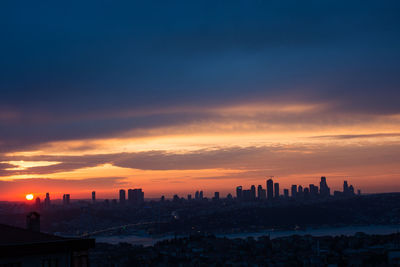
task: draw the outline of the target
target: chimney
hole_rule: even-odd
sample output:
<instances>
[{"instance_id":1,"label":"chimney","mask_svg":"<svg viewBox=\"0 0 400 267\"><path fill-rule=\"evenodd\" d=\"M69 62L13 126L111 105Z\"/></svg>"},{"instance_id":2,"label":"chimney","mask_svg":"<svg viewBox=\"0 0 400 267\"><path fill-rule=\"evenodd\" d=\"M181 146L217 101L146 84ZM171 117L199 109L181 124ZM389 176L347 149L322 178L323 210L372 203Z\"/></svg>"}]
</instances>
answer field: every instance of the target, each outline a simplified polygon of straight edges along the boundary
<instances>
[{"instance_id":1,"label":"chimney","mask_svg":"<svg viewBox=\"0 0 400 267\"><path fill-rule=\"evenodd\" d=\"M26 220L26 225L27 229L36 232L40 232L40 214L36 212L31 212L27 215Z\"/></svg>"}]
</instances>

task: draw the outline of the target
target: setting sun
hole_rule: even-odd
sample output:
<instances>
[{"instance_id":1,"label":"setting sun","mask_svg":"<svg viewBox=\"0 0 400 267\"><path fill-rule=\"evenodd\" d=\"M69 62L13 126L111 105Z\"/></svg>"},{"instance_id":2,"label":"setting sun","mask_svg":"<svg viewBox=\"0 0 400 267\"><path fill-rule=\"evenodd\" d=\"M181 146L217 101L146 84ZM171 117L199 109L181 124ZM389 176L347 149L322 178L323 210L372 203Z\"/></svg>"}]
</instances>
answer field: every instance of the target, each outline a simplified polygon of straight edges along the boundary
<instances>
[{"instance_id":1,"label":"setting sun","mask_svg":"<svg viewBox=\"0 0 400 267\"><path fill-rule=\"evenodd\" d=\"M27 194L26 197L26 199L30 201L31 199L32 201L34 197L33 194Z\"/></svg>"}]
</instances>

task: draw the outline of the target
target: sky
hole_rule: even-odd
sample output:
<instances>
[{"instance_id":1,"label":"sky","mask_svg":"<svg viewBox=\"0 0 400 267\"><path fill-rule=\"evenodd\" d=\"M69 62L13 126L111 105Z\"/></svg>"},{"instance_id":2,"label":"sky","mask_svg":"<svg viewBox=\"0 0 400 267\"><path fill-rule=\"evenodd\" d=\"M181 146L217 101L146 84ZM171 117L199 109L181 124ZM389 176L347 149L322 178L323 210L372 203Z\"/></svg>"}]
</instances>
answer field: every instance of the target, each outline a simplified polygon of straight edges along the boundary
<instances>
[{"instance_id":1,"label":"sky","mask_svg":"<svg viewBox=\"0 0 400 267\"><path fill-rule=\"evenodd\" d=\"M96 190L98 198L116 198L119 189L142 188L148 198L178 194L182 196L200 189L209 197L217 190L223 195L234 192L236 186L264 185L270 176L285 189L294 184L318 184L320 177L325 175L332 190L340 190L344 179L366 193L400 191L400 175L400 5L400 1L297 1L293 0L261 1L210 0L198 1L7 1L0 2L0 200L22 200L27 192L43 198L47 191L55 199L69 192L72 198L89 198L91 190Z\"/></svg>"}]
</instances>

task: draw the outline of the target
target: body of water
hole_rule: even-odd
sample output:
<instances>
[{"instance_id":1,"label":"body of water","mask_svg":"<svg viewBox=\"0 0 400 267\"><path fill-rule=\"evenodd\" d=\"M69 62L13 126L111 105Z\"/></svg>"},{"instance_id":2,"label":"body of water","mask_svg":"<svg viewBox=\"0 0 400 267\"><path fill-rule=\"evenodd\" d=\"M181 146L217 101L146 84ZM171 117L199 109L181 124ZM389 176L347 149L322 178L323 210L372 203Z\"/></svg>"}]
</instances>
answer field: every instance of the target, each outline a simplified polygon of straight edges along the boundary
<instances>
[{"instance_id":1,"label":"body of water","mask_svg":"<svg viewBox=\"0 0 400 267\"><path fill-rule=\"evenodd\" d=\"M400 225L370 225L368 226L354 226L336 227L314 228L309 228L301 230L269 230L260 232L227 234L216 234L217 237L236 238L245 238L252 237L257 238L262 236L269 235L271 239L288 236L295 235L329 236L349 235L353 235L358 232L362 232L368 234L373 234L384 235L399 232L400 228ZM160 237L153 237L145 235L140 236L138 235L116 235L114 236L96 236L96 242L100 242L113 244L117 244L123 242L129 243L135 245L151 246L160 241L175 238L171 235ZM181 238L185 236L177 236Z\"/></svg>"}]
</instances>

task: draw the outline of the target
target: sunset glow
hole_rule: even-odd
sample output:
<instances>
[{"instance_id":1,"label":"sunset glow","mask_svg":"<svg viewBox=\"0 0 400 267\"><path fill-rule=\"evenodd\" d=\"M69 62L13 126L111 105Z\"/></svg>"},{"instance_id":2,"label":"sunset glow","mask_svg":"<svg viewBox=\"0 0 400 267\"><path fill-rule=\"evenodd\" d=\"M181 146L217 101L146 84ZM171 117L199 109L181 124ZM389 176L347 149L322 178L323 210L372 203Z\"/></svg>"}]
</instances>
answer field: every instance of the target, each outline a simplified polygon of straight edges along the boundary
<instances>
[{"instance_id":1,"label":"sunset glow","mask_svg":"<svg viewBox=\"0 0 400 267\"><path fill-rule=\"evenodd\" d=\"M33 200L34 197L33 194L28 194L25 196L26 200L30 201Z\"/></svg>"},{"instance_id":2,"label":"sunset glow","mask_svg":"<svg viewBox=\"0 0 400 267\"><path fill-rule=\"evenodd\" d=\"M266 177L272 176L285 189L294 184L308 184L317 181L318 177L326 176L333 189L340 189L344 178L366 193L400 191L400 66L398 14L390 7L358 6L313 2L310 8L299 7L288 9L277 2L259 1L253 6L227 8L216 4L191 6L190 1L177 7L164 3L154 11L153 6L128 9L136 12L124 14L114 13L119 7L110 8L96 5L97 11L79 12L80 7L71 9L76 16L57 16L45 11L19 13L20 7L15 8L13 17L5 18L10 29L0 46L7 52L2 59L4 77L0 78L0 200L21 200L27 188L42 199L48 191L56 199L68 193L73 197L88 198L91 190L97 190L99 198L116 198L120 188L143 188L146 198L171 197L175 194L185 195L201 189L209 196L217 189L222 194L232 193L237 185L264 185ZM341 13L344 8L350 11Z\"/></svg>"}]
</instances>

